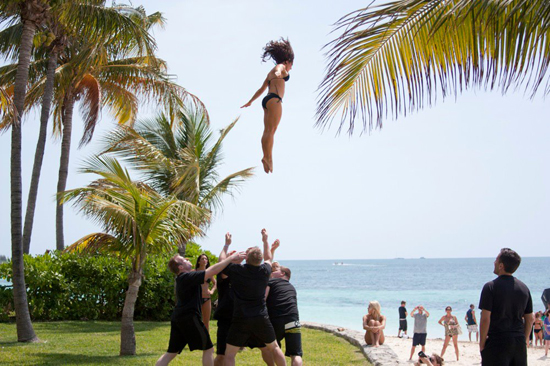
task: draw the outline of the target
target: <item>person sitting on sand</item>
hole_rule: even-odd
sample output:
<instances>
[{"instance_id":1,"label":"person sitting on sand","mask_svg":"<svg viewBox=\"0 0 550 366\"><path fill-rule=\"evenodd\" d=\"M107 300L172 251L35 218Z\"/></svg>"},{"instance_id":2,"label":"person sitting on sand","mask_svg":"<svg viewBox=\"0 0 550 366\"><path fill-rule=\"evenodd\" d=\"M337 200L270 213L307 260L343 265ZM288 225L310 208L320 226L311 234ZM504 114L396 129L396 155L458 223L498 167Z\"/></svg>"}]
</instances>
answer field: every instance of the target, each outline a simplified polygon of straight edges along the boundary
<instances>
[{"instance_id":1,"label":"person sitting on sand","mask_svg":"<svg viewBox=\"0 0 550 366\"><path fill-rule=\"evenodd\" d=\"M383 344L385 340L384 334L383 330L385 329L386 321L386 317L381 314L381 307L378 301L370 301L368 308L368 312L363 318L363 327L366 331L364 338L367 345L372 345L377 347Z\"/></svg>"},{"instance_id":2,"label":"person sitting on sand","mask_svg":"<svg viewBox=\"0 0 550 366\"><path fill-rule=\"evenodd\" d=\"M282 38L278 41L271 41L265 46L262 61L270 58L277 64L268 74L262 85L242 108L248 107L268 88L268 93L263 99L262 104L264 115L264 132L261 140L263 153L262 164L266 173L273 173L273 164L272 153L274 141L274 135L280 122L282 115L282 102L285 91L285 84L289 79L289 72L292 68L294 59L294 53L289 41Z\"/></svg>"},{"instance_id":3,"label":"person sitting on sand","mask_svg":"<svg viewBox=\"0 0 550 366\"><path fill-rule=\"evenodd\" d=\"M430 314L423 306L419 305L414 308L410 315L412 317L415 319L414 325L413 340L409 361L412 360L416 347L416 346L420 345L422 348L422 352L425 352L425 348L427 333L427 319Z\"/></svg>"},{"instance_id":4,"label":"person sitting on sand","mask_svg":"<svg viewBox=\"0 0 550 366\"><path fill-rule=\"evenodd\" d=\"M435 353L428 357L422 353L424 352L420 353L422 356L419 355L419 360L413 365L418 366L424 365L433 366L442 366L444 363L444 359L440 356L436 354ZM422 357L425 356L427 357Z\"/></svg>"},{"instance_id":5,"label":"person sitting on sand","mask_svg":"<svg viewBox=\"0 0 550 366\"><path fill-rule=\"evenodd\" d=\"M443 326L444 326L445 330L445 339L442 350L441 355L443 357L447 347L452 337L455 350L457 361L459 360L458 337L459 331L459 327L457 318L452 314L452 308L448 305L445 310L446 314L440 319L438 323Z\"/></svg>"}]
</instances>

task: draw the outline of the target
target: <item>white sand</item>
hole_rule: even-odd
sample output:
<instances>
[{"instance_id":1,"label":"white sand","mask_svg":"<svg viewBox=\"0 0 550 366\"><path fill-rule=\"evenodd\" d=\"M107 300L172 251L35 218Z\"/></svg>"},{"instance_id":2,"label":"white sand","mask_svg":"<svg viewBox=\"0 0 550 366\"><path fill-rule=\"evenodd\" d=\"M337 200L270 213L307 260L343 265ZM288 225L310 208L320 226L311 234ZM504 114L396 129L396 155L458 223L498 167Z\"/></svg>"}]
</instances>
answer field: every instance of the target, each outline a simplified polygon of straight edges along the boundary
<instances>
[{"instance_id":1,"label":"white sand","mask_svg":"<svg viewBox=\"0 0 550 366\"><path fill-rule=\"evenodd\" d=\"M462 366L481 365L481 358L479 352L479 346L476 342L460 341L458 343L460 358L457 362L453 344L451 340L450 346L448 346L444 356L445 361L445 365ZM407 339L390 336L386 338L385 344L392 348L402 362L408 362L412 345L412 338ZM544 348L534 348L532 347L528 349L528 365L533 366L550 366L550 357L544 357ZM426 343L426 354L430 354L435 353L440 354L443 346L443 339L428 339ZM420 346L416 347L415 355L411 363L418 360L417 353L421 350Z\"/></svg>"}]
</instances>

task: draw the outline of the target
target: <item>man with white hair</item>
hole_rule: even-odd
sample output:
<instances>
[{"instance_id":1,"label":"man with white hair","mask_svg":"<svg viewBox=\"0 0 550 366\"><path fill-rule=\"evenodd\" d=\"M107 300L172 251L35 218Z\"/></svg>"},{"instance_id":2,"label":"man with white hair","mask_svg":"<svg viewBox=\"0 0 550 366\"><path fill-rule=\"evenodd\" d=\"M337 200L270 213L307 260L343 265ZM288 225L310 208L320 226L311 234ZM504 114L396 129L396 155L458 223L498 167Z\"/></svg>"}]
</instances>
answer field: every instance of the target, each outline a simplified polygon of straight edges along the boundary
<instances>
[{"instance_id":1,"label":"man with white hair","mask_svg":"<svg viewBox=\"0 0 550 366\"><path fill-rule=\"evenodd\" d=\"M157 360L156 366L168 365L188 344L190 351L203 350L202 366L212 366L214 349L208 331L202 321L201 308L201 285L214 276L219 273L231 263L241 263L245 257L245 252L233 253L228 257L203 271L193 271L191 261L179 255L172 257L168 264L169 269L176 275L176 286L177 302L171 318L171 330L168 351Z\"/></svg>"},{"instance_id":2,"label":"man with white hair","mask_svg":"<svg viewBox=\"0 0 550 366\"><path fill-rule=\"evenodd\" d=\"M286 365L285 357L277 343L275 332L268 315L265 298L266 289L271 273L272 254L269 248L267 230L262 230L263 251L258 247L249 248L246 253L246 264L227 266L223 273L229 276L234 298L234 309L232 322L227 337L227 344L225 352L225 366L235 366L235 357L240 348L250 345L251 341L261 342L270 351L277 366Z\"/></svg>"}]
</instances>

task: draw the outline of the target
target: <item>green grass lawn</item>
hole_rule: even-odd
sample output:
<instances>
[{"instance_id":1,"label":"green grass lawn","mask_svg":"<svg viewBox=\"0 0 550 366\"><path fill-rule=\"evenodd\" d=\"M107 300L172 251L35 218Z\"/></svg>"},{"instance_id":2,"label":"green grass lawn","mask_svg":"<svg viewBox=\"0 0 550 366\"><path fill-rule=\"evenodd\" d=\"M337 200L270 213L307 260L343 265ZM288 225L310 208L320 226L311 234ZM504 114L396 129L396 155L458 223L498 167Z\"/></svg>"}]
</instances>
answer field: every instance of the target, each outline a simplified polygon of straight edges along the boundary
<instances>
[{"instance_id":1,"label":"green grass lawn","mask_svg":"<svg viewBox=\"0 0 550 366\"><path fill-rule=\"evenodd\" d=\"M160 355L167 350L170 324L166 322L135 322L138 356L118 357L120 341L120 322L68 322L33 323L35 331L42 342L29 344L17 343L15 324L0 323L0 365L153 365ZM302 335L304 356L304 364L311 365L370 365L364 358L358 349L342 339L324 332L307 329L303 329ZM259 350L247 349L237 355L237 365L263 365ZM170 364L179 365L200 365L202 352L197 351L190 353L187 348ZM212 340L215 344L216 324L215 320L211 325Z\"/></svg>"}]
</instances>

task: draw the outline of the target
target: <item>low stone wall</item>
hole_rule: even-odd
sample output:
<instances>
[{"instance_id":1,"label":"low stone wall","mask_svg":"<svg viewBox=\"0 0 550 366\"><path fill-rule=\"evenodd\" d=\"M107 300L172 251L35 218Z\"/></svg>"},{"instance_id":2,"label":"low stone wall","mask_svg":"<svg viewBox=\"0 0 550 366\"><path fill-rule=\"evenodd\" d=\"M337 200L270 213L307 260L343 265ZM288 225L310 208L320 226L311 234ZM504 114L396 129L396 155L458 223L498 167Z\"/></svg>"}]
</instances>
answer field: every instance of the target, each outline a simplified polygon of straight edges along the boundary
<instances>
[{"instance_id":1,"label":"low stone wall","mask_svg":"<svg viewBox=\"0 0 550 366\"><path fill-rule=\"evenodd\" d=\"M364 340L364 333L354 330L352 330L335 326L311 322L301 322L303 327L328 332L345 339L352 344L359 347L365 357L375 366L385 366L404 365L404 363L400 362L396 353L391 348L385 345L378 347L367 346Z\"/></svg>"}]
</instances>

